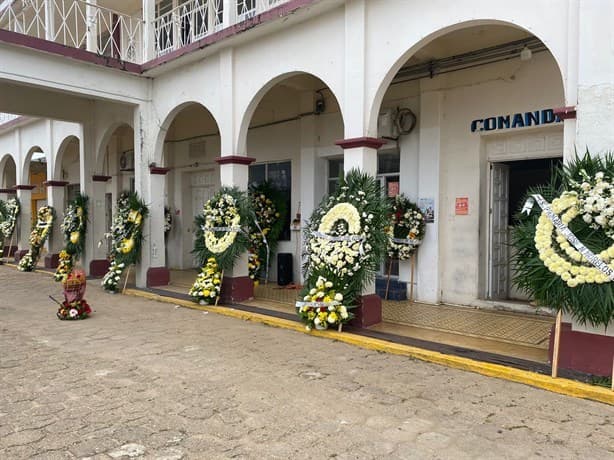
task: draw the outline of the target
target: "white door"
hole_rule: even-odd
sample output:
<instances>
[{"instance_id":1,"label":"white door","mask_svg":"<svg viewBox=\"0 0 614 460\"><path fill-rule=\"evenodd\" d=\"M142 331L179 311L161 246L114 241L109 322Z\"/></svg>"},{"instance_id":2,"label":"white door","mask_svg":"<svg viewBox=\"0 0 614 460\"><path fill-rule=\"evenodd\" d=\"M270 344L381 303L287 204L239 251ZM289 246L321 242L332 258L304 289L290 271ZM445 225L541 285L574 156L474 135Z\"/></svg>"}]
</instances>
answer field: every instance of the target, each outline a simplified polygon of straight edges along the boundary
<instances>
[{"instance_id":1,"label":"white door","mask_svg":"<svg viewBox=\"0 0 614 460\"><path fill-rule=\"evenodd\" d=\"M193 222L196 216L202 213L204 204L216 193L215 182L215 175L213 170L197 172L192 174L190 179L191 187L192 216L189 222ZM193 259L193 266L197 268L197 262Z\"/></svg>"},{"instance_id":2,"label":"white door","mask_svg":"<svg viewBox=\"0 0 614 460\"><path fill-rule=\"evenodd\" d=\"M489 260L489 290L488 297L492 299L506 299L508 295L509 284L508 225L509 176L509 166L499 163L491 163L490 171L491 175L490 212L490 237Z\"/></svg>"}]
</instances>

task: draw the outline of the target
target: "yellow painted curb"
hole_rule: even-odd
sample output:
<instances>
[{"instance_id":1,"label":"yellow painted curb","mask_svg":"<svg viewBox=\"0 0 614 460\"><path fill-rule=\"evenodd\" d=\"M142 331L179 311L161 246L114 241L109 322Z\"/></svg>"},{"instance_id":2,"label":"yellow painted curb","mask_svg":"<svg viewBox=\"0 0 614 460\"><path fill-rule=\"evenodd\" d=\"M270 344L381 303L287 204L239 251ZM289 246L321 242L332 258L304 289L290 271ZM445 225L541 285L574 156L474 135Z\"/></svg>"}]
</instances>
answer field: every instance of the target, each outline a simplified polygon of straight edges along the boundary
<instances>
[{"instance_id":1,"label":"yellow painted curb","mask_svg":"<svg viewBox=\"0 0 614 460\"><path fill-rule=\"evenodd\" d=\"M133 289L126 289L125 294L162 302L171 303L192 309L212 312L218 314L309 334L309 335L327 338L367 349L405 356L458 369L519 383L574 397L592 400L608 404L614 405L614 392L606 388L587 384L563 378L553 378L549 376L496 364L488 363L457 356L442 353L345 332L329 331L318 331L314 330L307 332L304 326L300 323L261 314L244 311L222 306L200 306L190 301L168 297Z\"/></svg>"}]
</instances>

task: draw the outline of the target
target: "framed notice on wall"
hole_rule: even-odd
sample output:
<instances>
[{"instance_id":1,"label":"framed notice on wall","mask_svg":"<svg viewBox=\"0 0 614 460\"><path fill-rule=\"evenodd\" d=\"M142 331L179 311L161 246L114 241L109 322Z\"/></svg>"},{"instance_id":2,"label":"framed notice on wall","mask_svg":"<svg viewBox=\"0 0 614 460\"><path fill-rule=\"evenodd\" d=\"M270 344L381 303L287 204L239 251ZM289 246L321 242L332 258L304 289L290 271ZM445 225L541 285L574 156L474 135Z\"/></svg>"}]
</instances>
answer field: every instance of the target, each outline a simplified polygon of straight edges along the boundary
<instances>
[{"instance_id":1,"label":"framed notice on wall","mask_svg":"<svg viewBox=\"0 0 614 460\"><path fill-rule=\"evenodd\" d=\"M435 213L435 206L433 198L420 198L419 201L419 205L418 205L422 212L425 218L425 223L434 223Z\"/></svg>"},{"instance_id":2,"label":"framed notice on wall","mask_svg":"<svg viewBox=\"0 0 614 460\"><path fill-rule=\"evenodd\" d=\"M455 204L455 215L468 215L468 197L456 197Z\"/></svg>"}]
</instances>

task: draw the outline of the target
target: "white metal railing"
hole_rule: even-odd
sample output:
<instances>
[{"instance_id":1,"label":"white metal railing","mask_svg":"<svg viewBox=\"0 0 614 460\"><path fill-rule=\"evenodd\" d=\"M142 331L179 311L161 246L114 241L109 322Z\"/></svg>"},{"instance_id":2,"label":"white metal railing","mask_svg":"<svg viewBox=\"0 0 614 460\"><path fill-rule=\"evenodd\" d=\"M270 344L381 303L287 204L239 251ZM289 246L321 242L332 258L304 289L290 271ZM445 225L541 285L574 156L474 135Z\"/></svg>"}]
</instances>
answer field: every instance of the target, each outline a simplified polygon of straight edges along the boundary
<instances>
[{"instance_id":1,"label":"white metal railing","mask_svg":"<svg viewBox=\"0 0 614 460\"><path fill-rule=\"evenodd\" d=\"M230 2L231 10L226 12L223 7L228 3L223 0L188 0L170 11L156 18L154 24L154 38L155 56L158 57L189 44L227 27L234 25L289 1L290 0L235 0Z\"/></svg>"},{"instance_id":2,"label":"white metal railing","mask_svg":"<svg viewBox=\"0 0 614 460\"><path fill-rule=\"evenodd\" d=\"M15 119L20 118L20 115L18 115L7 113L0 113L0 125L2 125L11 121Z\"/></svg>"},{"instance_id":3,"label":"white metal railing","mask_svg":"<svg viewBox=\"0 0 614 460\"><path fill-rule=\"evenodd\" d=\"M157 17L146 28L142 18L131 16L82 0L0 0L0 28L39 38L56 42L69 47L84 49L105 56L113 57L126 61L137 63L166 54L223 29L244 21L291 0L186 0L170 11ZM145 45L143 37L146 32L153 40L153 46L149 51L144 49Z\"/></svg>"},{"instance_id":4,"label":"white metal railing","mask_svg":"<svg viewBox=\"0 0 614 460\"><path fill-rule=\"evenodd\" d=\"M16 0L6 5L0 12L0 28L56 42L70 47L85 49L98 54L132 62L140 62L142 58L142 44L143 22L141 18L134 17L80 0Z\"/></svg>"}]
</instances>

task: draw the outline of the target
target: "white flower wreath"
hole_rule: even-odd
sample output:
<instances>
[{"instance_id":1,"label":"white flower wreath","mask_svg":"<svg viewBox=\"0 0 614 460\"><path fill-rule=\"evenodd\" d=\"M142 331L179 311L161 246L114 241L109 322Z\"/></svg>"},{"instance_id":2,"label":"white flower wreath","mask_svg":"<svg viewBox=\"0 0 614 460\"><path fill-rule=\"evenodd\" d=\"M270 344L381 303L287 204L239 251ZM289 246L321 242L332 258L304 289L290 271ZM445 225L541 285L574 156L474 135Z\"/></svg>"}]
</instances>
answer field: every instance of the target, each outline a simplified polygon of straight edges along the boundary
<instances>
[{"instance_id":1,"label":"white flower wreath","mask_svg":"<svg viewBox=\"0 0 614 460\"><path fill-rule=\"evenodd\" d=\"M241 217L235 203L234 198L230 195L224 193L219 200L213 203L207 203L205 210L205 223L204 234L205 244L208 250L215 254L221 253L225 251L233 244L240 229ZM215 235L215 231L224 231L223 236L219 237Z\"/></svg>"},{"instance_id":2,"label":"white flower wreath","mask_svg":"<svg viewBox=\"0 0 614 460\"><path fill-rule=\"evenodd\" d=\"M550 271L557 274L570 287L575 287L580 284L591 283L603 284L609 281L609 277L599 269L591 265L583 255L571 245L567 239L557 228L555 233L555 226L543 211L536 226L535 241L535 246L538 251L540 259ZM552 211L559 216L563 224L567 225L580 214L583 204L575 192L567 192L552 201L551 207ZM614 270L614 244L613 244L596 255L607 265ZM558 245L558 248L554 248L554 239ZM561 257L563 252L568 258Z\"/></svg>"},{"instance_id":3,"label":"white flower wreath","mask_svg":"<svg viewBox=\"0 0 614 460\"><path fill-rule=\"evenodd\" d=\"M327 266L338 276L351 275L360 268L359 259L363 238L361 225L360 214L355 206L347 202L337 204L324 214L310 244L312 261L318 264L323 264ZM347 224L347 229L342 230L342 236L334 237L329 235L337 225L342 225L342 221Z\"/></svg>"}]
</instances>

